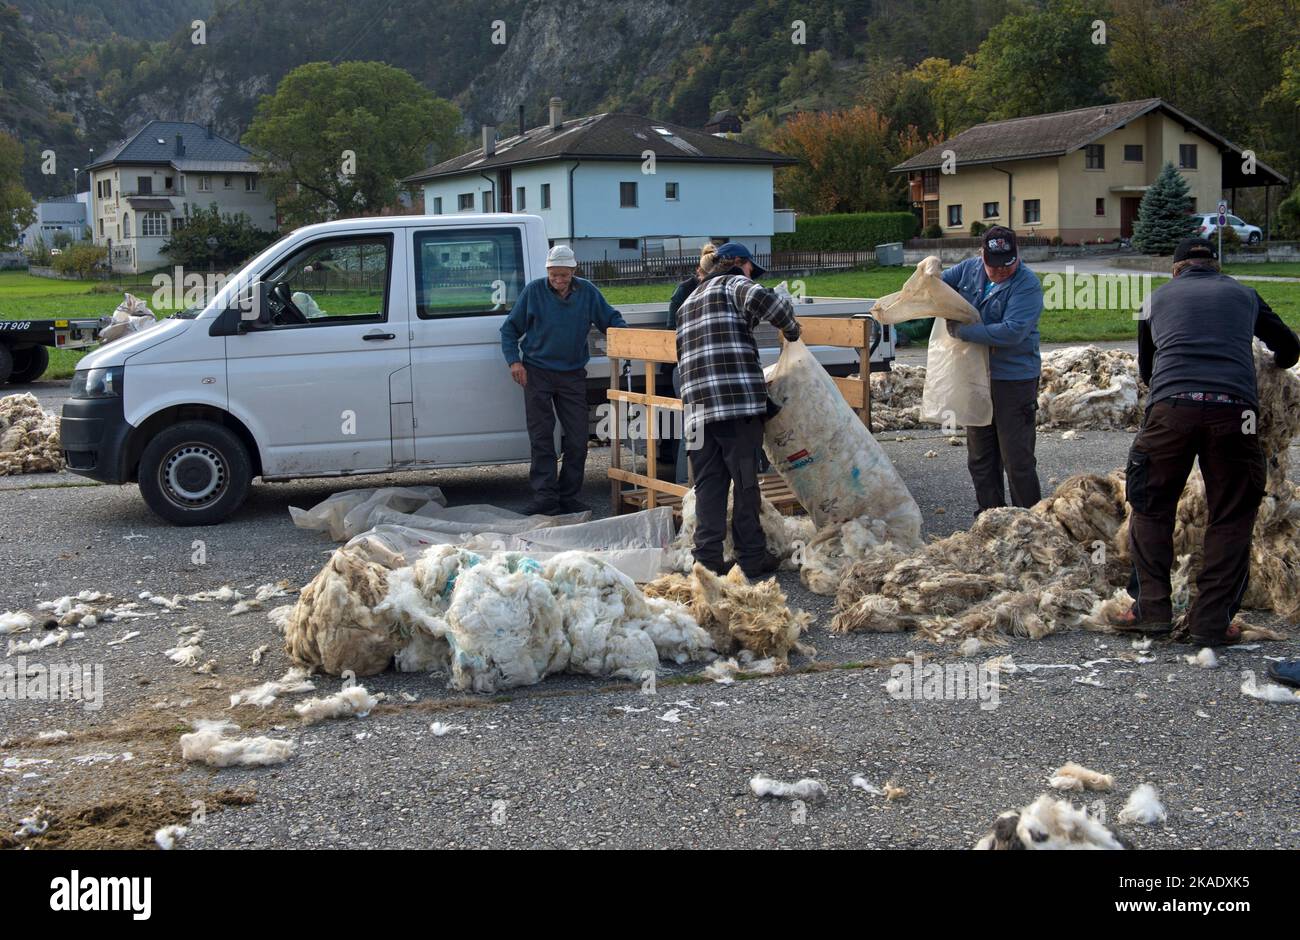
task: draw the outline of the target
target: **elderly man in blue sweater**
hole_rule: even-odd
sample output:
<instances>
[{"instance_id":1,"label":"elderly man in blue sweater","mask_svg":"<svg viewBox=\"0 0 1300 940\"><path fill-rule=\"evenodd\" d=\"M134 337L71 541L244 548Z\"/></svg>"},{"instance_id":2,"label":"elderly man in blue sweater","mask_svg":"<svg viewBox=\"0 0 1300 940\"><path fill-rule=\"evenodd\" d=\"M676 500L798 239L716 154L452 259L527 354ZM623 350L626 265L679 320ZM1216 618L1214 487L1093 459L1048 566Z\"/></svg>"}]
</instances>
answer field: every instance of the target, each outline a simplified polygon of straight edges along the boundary
<instances>
[{"instance_id":1,"label":"elderly man in blue sweater","mask_svg":"<svg viewBox=\"0 0 1300 940\"><path fill-rule=\"evenodd\" d=\"M605 332L609 327L626 327L626 322L590 281L575 276L577 261L571 248L558 244L547 253L547 277L534 280L524 288L501 328L502 348L512 379L523 388L531 454L530 483L535 495L525 511L530 514L554 514L589 509L580 499L587 453L588 417L585 367L589 359L588 336L593 327ZM558 473L554 439L556 416L561 424L563 461Z\"/></svg>"},{"instance_id":2,"label":"elderly man in blue sweater","mask_svg":"<svg viewBox=\"0 0 1300 940\"><path fill-rule=\"evenodd\" d=\"M965 341L989 345L993 420L991 425L967 428L968 466L977 495L977 515L987 509L1007 505L1003 474L1009 483L1012 506L1028 507L1039 501L1042 493L1035 458L1037 397L1041 368L1038 325L1043 307L1043 291L1038 279L1019 259L1015 232L997 225L984 233L981 257L969 259L944 272L942 278L980 312L981 323L963 324L947 321L949 333Z\"/></svg>"}]
</instances>

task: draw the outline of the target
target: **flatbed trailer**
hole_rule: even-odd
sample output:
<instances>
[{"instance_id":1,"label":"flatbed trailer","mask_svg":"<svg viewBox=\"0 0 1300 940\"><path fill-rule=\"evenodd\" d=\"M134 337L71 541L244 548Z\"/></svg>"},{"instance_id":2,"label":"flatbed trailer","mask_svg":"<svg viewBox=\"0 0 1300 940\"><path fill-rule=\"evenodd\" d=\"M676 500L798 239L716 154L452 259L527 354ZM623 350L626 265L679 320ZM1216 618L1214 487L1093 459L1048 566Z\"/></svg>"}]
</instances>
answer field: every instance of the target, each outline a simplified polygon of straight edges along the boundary
<instances>
[{"instance_id":1,"label":"flatbed trailer","mask_svg":"<svg viewBox=\"0 0 1300 940\"><path fill-rule=\"evenodd\" d=\"M47 320L0 320L0 386L7 383L20 384L32 382L44 374L49 362L49 349L84 349L97 345L99 333L108 322L103 318L58 318Z\"/></svg>"}]
</instances>

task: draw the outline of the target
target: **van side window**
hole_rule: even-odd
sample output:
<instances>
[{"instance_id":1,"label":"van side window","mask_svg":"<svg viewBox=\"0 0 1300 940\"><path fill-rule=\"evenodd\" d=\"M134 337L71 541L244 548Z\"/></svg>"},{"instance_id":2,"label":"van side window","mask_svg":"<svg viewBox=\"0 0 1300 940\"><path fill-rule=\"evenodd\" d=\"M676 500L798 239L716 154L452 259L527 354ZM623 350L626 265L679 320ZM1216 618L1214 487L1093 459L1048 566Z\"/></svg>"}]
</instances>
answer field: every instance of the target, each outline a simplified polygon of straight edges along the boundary
<instances>
[{"instance_id":1,"label":"van side window","mask_svg":"<svg viewBox=\"0 0 1300 940\"><path fill-rule=\"evenodd\" d=\"M517 228L468 228L417 231L414 236L417 314L421 319L500 314L508 313L525 284L521 230Z\"/></svg>"},{"instance_id":2,"label":"van side window","mask_svg":"<svg viewBox=\"0 0 1300 940\"><path fill-rule=\"evenodd\" d=\"M330 239L313 242L276 267L266 278L270 292L268 302L272 307L272 327L321 326L344 323L385 322L387 318L387 298L391 271L392 237L388 235Z\"/></svg>"}]
</instances>

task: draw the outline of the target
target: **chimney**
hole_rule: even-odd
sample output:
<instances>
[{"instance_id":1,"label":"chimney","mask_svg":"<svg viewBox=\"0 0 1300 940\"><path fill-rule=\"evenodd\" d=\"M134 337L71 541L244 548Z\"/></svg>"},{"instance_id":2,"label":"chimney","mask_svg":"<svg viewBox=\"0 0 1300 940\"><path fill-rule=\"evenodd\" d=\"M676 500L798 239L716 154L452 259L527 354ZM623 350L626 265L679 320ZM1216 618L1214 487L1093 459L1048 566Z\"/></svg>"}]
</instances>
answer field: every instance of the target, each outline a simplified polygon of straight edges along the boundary
<instances>
[{"instance_id":1,"label":"chimney","mask_svg":"<svg viewBox=\"0 0 1300 940\"><path fill-rule=\"evenodd\" d=\"M552 97L549 102L549 126L553 131L560 129L563 122L562 111L562 99L559 97Z\"/></svg>"},{"instance_id":2,"label":"chimney","mask_svg":"<svg viewBox=\"0 0 1300 940\"><path fill-rule=\"evenodd\" d=\"M210 119L206 126L206 137L210 140L214 138L214 128L213 123Z\"/></svg>"},{"instance_id":3,"label":"chimney","mask_svg":"<svg viewBox=\"0 0 1300 940\"><path fill-rule=\"evenodd\" d=\"M518 117L519 135L522 139L526 131L525 122L525 110L522 104L518 106Z\"/></svg>"},{"instance_id":4,"label":"chimney","mask_svg":"<svg viewBox=\"0 0 1300 940\"><path fill-rule=\"evenodd\" d=\"M496 127L493 125L484 125L482 128L482 146L484 158L493 156L495 152L496 134Z\"/></svg>"},{"instance_id":5,"label":"chimney","mask_svg":"<svg viewBox=\"0 0 1300 940\"><path fill-rule=\"evenodd\" d=\"M185 155L185 146L183 142L183 138L181 133L177 132L175 135L175 156L180 157Z\"/></svg>"}]
</instances>

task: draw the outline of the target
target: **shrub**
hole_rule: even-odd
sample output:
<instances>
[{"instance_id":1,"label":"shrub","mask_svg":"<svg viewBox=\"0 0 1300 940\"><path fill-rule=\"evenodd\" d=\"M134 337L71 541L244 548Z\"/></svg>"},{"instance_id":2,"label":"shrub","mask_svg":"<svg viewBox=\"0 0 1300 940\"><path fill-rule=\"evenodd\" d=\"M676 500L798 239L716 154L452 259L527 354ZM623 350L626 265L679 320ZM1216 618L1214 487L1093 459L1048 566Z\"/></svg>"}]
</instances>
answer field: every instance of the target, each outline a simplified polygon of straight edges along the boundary
<instances>
[{"instance_id":1,"label":"shrub","mask_svg":"<svg viewBox=\"0 0 1300 940\"><path fill-rule=\"evenodd\" d=\"M79 278L90 279L107 258L107 247L79 242L74 244L52 259L52 265L57 272L67 275L74 275Z\"/></svg>"},{"instance_id":2,"label":"shrub","mask_svg":"<svg viewBox=\"0 0 1300 940\"><path fill-rule=\"evenodd\" d=\"M922 237L928 239L938 239L943 237L943 228L936 223L926 227L922 233Z\"/></svg>"},{"instance_id":3,"label":"shrub","mask_svg":"<svg viewBox=\"0 0 1300 940\"><path fill-rule=\"evenodd\" d=\"M971 223L970 230L970 237L979 237L986 231L987 227L985 224L977 220Z\"/></svg>"},{"instance_id":4,"label":"shrub","mask_svg":"<svg viewBox=\"0 0 1300 940\"><path fill-rule=\"evenodd\" d=\"M914 236L917 226L916 216L909 212L869 212L808 216L802 216L797 219L797 230L792 233L776 233L772 240L773 251L811 250L840 251L864 251L873 249L879 244L905 241Z\"/></svg>"},{"instance_id":5,"label":"shrub","mask_svg":"<svg viewBox=\"0 0 1300 940\"><path fill-rule=\"evenodd\" d=\"M34 242L26 250L30 265L43 266L50 266L52 259L50 247L45 241L43 237L38 235Z\"/></svg>"}]
</instances>

